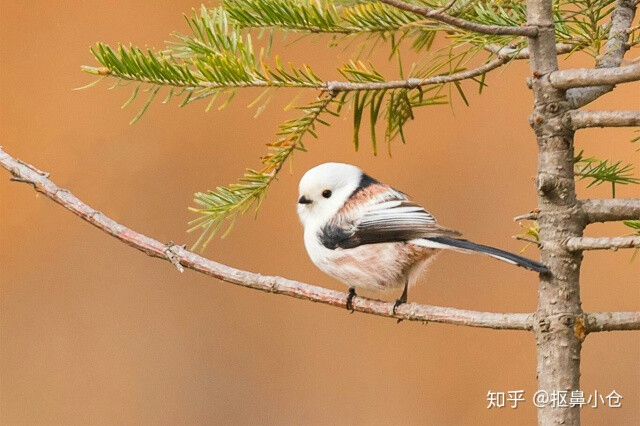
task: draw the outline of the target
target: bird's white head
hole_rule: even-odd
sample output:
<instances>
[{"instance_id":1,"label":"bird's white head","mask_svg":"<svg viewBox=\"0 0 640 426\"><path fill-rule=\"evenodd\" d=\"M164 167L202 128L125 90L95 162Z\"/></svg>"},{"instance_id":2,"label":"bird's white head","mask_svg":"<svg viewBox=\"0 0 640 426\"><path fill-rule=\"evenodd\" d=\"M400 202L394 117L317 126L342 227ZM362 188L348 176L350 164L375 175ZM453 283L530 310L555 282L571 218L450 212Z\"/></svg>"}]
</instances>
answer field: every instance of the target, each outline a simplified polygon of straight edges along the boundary
<instances>
[{"instance_id":1,"label":"bird's white head","mask_svg":"<svg viewBox=\"0 0 640 426\"><path fill-rule=\"evenodd\" d=\"M303 226L311 225L322 226L335 215L358 187L363 174L362 170L355 166L343 163L324 163L307 171L302 178L299 185L298 214Z\"/></svg>"}]
</instances>

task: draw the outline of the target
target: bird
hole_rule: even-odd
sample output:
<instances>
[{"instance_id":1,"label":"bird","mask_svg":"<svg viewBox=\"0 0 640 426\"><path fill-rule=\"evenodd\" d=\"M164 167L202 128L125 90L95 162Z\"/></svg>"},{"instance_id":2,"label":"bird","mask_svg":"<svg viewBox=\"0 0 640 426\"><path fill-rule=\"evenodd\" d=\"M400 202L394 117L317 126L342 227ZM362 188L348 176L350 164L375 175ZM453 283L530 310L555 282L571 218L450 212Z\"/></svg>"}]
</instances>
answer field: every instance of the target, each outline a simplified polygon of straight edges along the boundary
<instances>
[{"instance_id":1,"label":"bird","mask_svg":"<svg viewBox=\"0 0 640 426\"><path fill-rule=\"evenodd\" d=\"M439 225L434 216L404 193L371 177L356 166L344 163L328 162L309 169L300 180L297 212L304 229L304 245L311 260L321 271L349 286L346 308L353 311L353 298L357 296L356 289L380 291L403 290L393 307L394 316L398 307L407 301L409 288L420 278L428 264L443 250L451 250L464 253L480 253L517 266L540 273L548 273L547 267L538 262L503 250L462 239L459 232Z\"/></svg>"}]
</instances>

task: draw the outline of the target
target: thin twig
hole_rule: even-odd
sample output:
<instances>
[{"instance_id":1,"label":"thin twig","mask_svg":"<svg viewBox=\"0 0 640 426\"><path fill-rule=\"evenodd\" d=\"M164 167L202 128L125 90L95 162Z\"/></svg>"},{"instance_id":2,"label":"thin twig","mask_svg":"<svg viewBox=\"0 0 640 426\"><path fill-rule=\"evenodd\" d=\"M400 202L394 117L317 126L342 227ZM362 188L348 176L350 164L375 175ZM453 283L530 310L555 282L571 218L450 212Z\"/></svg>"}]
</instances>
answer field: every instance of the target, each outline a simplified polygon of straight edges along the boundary
<instances>
[{"instance_id":1,"label":"thin twig","mask_svg":"<svg viewBox=\"0 0 640 426\"><path fill-rule=\"evenodd\" d=\"M427 7L423 7L397 0L379 0L381 2L402 10L418 14L425 17L448 24L455 27L483 34L496 35L511 35L532 37L536 37L538 32L537 28L530 26L515 27L495 25L485 25L463 19L446 14L440 9L432 9Z\"/></svg>"},{"instance_id":2,"label":"thin twig","mask_svg":"<svg viewBox=\"0 0 640 426\"><path fill-rule=\"evenodd\" d=\"M580 201L581 208L587 219L588 223L614 221L631 220L640 219L640 198L628 199L619 199L591 199Z\"/></svg>"},{"instance_id":3,"label":"thin twig","mask_svg":"<svg viewBox=\"0 0 640 426\"><path fill-rule=\"evenodd\" d=\"M451 7L453 7L458 0L451 0L449 3L442 7L438 9L434 10L434 13L439 14L447 12Z\"/></svg>"},{"instance_id":4,"label":"thin twig","mask_svg":"<svg viewBox=\"0 0 640 426\"><path fill-rule=\"evenodd\" d=\"M596 111L574 110L570 112L572 128L575 130L594 127L635 127L640 126L640 111L635 110L625 111Z\"/></svg>"},{"instance_id":5,"label":"thin twig","mask_svg":"<svg viewBox=\"0 0 640 426\"><path fill-rule=\"evenodd\" d=\"M484 50L495 54L499 57L506 57L510 59L528 59L530 55L528 48L519 49L509 46L503 46L493 44L484 46ZM574 45L562 43L558 43L556 46L556 50L558 55L562 54L566 54L571 52L577 47Z\"/></svg>"},{"instance_id":6,"label":"thin twig","mask_svg":"<svg viewBox=\"0 0 640 426\"><path fill-rule=\"evenodd\" d=\"M37 187L40 192L91 224L134 248L151 256L171 262L177 267L179 265L230 283L267 292L279 294L345 308L348 294L276 276L266 276L236 269L205 258L174 244L165 244L119 224L81 201L67 190L61 189L46 177L12 157L0 148L0 164L14 176ZM393 313L394 303L360 297L356 297L352 304L354 311L386 317L414 321L435 322L495 329L532 330L533 314L521 313L501 313L481 312L411 303L402 305Z\"/></svg>"},{"instance_id":7,"label":"thin twig","mask_svg":"<svg viewBox=\"0 0 640 426\"><path fill-rule=\"evenodd\" d=\"M517 235L513 237L514 239L527 242L527 243L537 245L535 246L540 246L541 244L540 242L531 238L524 237L524 236Z\"/></svg>"},{"instance_id":8,"label":"thin twig","mask_svg":"<svg viewBox=\"0 0 640 426\"><path fill-rule=\"evenodd\" d=\"M617 251L618 249L633 248L640 248L640 236L625 236L621 237L571 237L565 243L567 250L572 251L597 250L608 250Z\"/></svg>"}]
</instances>

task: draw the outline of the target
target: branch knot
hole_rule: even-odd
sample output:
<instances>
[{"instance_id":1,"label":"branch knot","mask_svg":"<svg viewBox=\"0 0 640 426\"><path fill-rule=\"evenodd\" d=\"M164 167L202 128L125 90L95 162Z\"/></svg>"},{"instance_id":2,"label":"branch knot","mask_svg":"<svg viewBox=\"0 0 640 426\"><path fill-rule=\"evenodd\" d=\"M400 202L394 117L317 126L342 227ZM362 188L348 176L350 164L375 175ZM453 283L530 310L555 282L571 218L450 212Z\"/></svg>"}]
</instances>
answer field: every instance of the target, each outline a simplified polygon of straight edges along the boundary
<instances>
[{"instance_id":1,"label":"branch knot","mask_svg":"<svg viewBox=\"0 0 640 426\"><path fill-rule=\"evenodd\" d=\"M184 269L180 262L177 256L177 253L173 252L175 247L185 249L187 245L180 245L174 244L171 240L166 244L166 248L164 249L164 253L166 257L176 268L180 273L184 273Z\"/></svg>"}]
</instances>

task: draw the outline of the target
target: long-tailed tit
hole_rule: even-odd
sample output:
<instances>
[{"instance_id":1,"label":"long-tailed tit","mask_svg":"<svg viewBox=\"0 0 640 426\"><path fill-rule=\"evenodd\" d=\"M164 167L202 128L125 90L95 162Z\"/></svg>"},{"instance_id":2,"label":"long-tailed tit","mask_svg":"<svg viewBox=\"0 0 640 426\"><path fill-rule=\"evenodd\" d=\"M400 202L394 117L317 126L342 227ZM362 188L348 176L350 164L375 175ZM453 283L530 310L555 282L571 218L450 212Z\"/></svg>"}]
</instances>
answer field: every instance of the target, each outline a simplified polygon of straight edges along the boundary
<instances>
[{"instance_id":1,"label":"long-tailed tit","mask_svg":"<svg viewBox=\"0 0 640 426\"><path fill-rule=\"evenodd\" d=\"M306 171L299 184L298 214L304 227L304 240L306 249L313 263L324 272L350 286L346 309L350 309L356 288L370 290L389 290L403 288L403 293L394 306L394 312L399 305L406 302L408 287L415 283L428 264L442 248L467 253L481 253L518 266L541 273L549 271L541 263L495 248L478 244L459 238L459 232L438 225L435 218L421 206L413 202L403 193L374 179L355 166L342 163L325 163Z\"/></svg>"}]
</instances>

